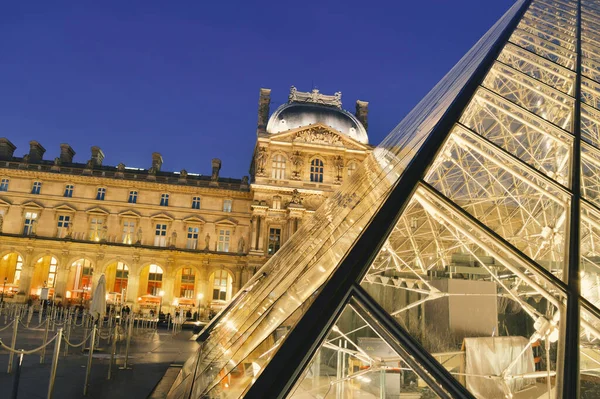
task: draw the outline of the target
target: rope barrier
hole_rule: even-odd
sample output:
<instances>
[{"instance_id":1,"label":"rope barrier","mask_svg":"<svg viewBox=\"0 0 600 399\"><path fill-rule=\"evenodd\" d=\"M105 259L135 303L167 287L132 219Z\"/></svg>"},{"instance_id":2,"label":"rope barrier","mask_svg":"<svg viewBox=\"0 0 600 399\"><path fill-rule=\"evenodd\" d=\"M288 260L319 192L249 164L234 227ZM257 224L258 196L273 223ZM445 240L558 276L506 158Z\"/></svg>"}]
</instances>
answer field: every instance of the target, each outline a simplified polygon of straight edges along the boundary
<instances>
[{"instance_id":1,"label":"rope barrier","mask_svg":"<svg viewBox=\"0 0 600 399\"><path fill-rule=\"evenodd\" d=\"M22 319L19 319L19 323L25 328L31 330L39 329L40 327L46 323L46 321L43 321L42 323L35 327L28 327L27 324L22 321ZM1 329L0 331L2 331ZM14 323L14 320L13 321Z\"/></svg>"},{"instance_id":2,"label":"rope barrier","mask_svg":"<svg viewBox=\"0 0 600 399\"><path fill-rule=\"evenodd\" d=\"M75 348L78 347L82 346L88 340L92 333L93 332L90 332L87 337L85 337L83 341L81 343L77 344L73 344L69 341L68 341L66 337L63 337L63 338L68 345Z\"/></svg>"},{"instance_id":3,"label":"rope barrier","mask_svg":"<svg viewBox=\"0 0 600 399\"><path fill-rule=\"evenodd\" d=\"M7 350L8 351L17 354L21 354L27 355L32 354L44 348L54 341L58 335L58 333L55 335L48 341L46 343L35 349L26 351L21 349L17 350L8 346L4 344L4 343L0 338L0 347Z\"/></svg>"},{"instance_id":4,"label":"rope barrier","mask_svg":"<svg viewBox=\"0 0 600 399\"><path fill-rule=\"evenodd\" d=\"M9 328L14 322L16 320L14 320L12 321L4 327L0 329L0 332L5 330Z\"/></svg>"}]
</instances>

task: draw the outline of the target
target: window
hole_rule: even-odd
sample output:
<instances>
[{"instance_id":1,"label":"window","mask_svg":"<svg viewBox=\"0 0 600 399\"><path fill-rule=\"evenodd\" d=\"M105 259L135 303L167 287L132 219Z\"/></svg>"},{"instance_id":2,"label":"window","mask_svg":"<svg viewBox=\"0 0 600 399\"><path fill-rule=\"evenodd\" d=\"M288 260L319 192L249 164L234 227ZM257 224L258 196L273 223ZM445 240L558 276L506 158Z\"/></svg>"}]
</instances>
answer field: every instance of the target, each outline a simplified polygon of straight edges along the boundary
<instances>
[{"instance_id":1,"label":"window","mask_svg":"<svg viewBox=\"0 0 600 399\"><path fill-rule=\"evenodd\" d=\"M188 227L187 233L187 237L186 248L189 249L197 249L199 231L199 227Z\"/></svg>"},{"instance_id":2,"label":"window","mask_svg":"<svg viewBox=\"0 0 600 399\"><path fill-rule=\"evenodd\" d=\"M25 235L30 235L34 234L35 230L35 223L37 222L38 214L37 212L25 212L25 217L23 233Z\"/></svg>"},{"instance_id":3,"label":"window","mask_svg":"<svg viewBox=\"0 0 600 399\"><path fill-rule=\"evenodd\" d=\"M69 197L69 198L73 196L74 185L67 185L65 186L64 197Z\"/></svg>"},{"instance_id":4,"label":"window","mask_svg":"<svg viewBox=\"0 0 600 399\"><path fill-rule=\"evenodd\" d=\"M149 267L149 272L147 290L147 294L158 296L159 293L162 286L163 271L161 267L152 263Z\"/></svg>"},{"instance_id":5,"label":"window","mask_svg":"<svg viewBox=\"0 0 600 399\"><path fill-rule=\"evenodd\" d=\"M97 193L96 200L104 200L105 198L106 190L107 189L102 187L97 189Z\"/></svg>"},{"instance_id":6,"label":"window","mask_svg":"<svg viewBox=\"0 0 600 399\"><path fill-rule=\"evenodd\" d=\"M311 161L310 172L310 180L311 182L315 182L322 183L323 181L323 174L324 172L323 161L317 158Z\"/></svg>"},{"instance_id":7,"label":"window","mask_svg":"<svg viewBox=\"0 0 600 399\"><path fill-rule=\"evenodd\" d=\"M94 241L100 241L101 237L101 234L104 222L104 219L100 217L94 217L90 219L89 234L89 240Z\"/></svg>"},{"instance_id":8,"label":"window","mask_svg":"<svg viewBox=\"0 0 600 399\"><path fill-rule=\"evenodd\" d=\"M0 182L0 191L8 191L9 181L9 179L7 178L2 178Z\"/></svg>"},{"instance_id":9,"label":"window","mask_svg":"<svg viewBox=\"0 0 600 399\"><path fill-rule=\"evenodd\" d=\"M20 277L22 272L23 266L23 259L21 256L17 256L17 260L15 268L15 272L14 276L13 285L18 286L20 281Z\"/></svg>"},{"instance_id":10,"label":"window","mask_svg":"<svg viewBox=\"0 0 600 399\"><path fill-rule=\"evenodd\" d=\"M38 181L37 181L33 183L31 194L40 194L41 190L42 183Z\"/></svg>"},{"instance_id":11,"label":"window","mask_svg":"<svg viewBox=\"0 0 600 399\"><path fill-rule=\"evenodd\" d=\"M180 297L184 298L193 299L194 297L194 292L195 276L194 272L192 268L183 268L182 271L181 282L180 293Z\"/></svg>"},{"instance_id":12,"label":"window","mask_svg":"<svg viewBox=\"0 0 600 399\"><path fill-rule=\"evenodd\" d=\"M213 300L224 301L228 300L228 294L230 282L230 278L229 273L224 270L219 270L214 273L213 292Z\"/></svg>"},{"instance_id":13,"label":"window","mask_svg":"<svg viewBox=\"0 0 600 399\"><path fill-rule=\"evenodd\" d=\"M75 267L75 278L74 291L81 293L80 298L82 297L89 298L91 295L92 282L93 268L92 264L89 260L85 259L79 259L72 264L71 268Z\"/></svg>"},{"instance_id":14,"label":"window","mask_svg":"<svg viewBox=\"0 0 600 399\"><path fill-rule=\"evenodd\" d=\"M200 209L200 204L201 202L200 197L193 197L192 202L192 209Z\"/></svg>"},{"instance_id":15,"label":"window","mask_svg":"<svg viewBox=\"0 0 600 399\"><path fill-rule=\"evenodd\" d=\"M168 206L169 200L169 194L164 193L161 195L160 206Z\"/></svg>"},{"instance_id":16,"label":"window","mask_svg":"<svg viewBox=\"0 0 600 399\"><path fill-rule=\"evenodd\" d=\"M71 216L69 215L60 215L58 216L57 229L57 237L59 238L63 238L67 235L71 221Z\"/></svg>"},{"instance_id":17,"label":"window","mask_svg":"<svg viewBox=\"0 0 600 399\"><path fill-rule=\"evenodd\" d=\"M232 200L228 199L223 201L223 211L226 212L231 212L232 210Z\"/></svg>"},{"instance_id":18,"label":"window","mask_svg":"<svg viewBox=\"0 0 600 399\"><path fill-rule=\"evenodd\" d=\"M355 172L357 168L357 164L354 162L352 162L348 164L347 169L347 176L350 177Z\"/></svg>"},{"instance_id":19,"label":"window","mask_svg":"<svg viewBox=\"0 0 600 399\"><path fill-rule=\"evenodd\" d=\"M275 179L280 180L285 179L286 160L284 156L279 154L273 156L272 163L272 178Z\"/></svg>"},{"instance_id":20,"label":"window","mask_svg":"<svg viewBox=\"0 0 600 399\"><path fill-rule=\"evenodd\" d=\"M281 242L281 229L279 228L270 228L269 231L268 255L273 255L280 248Z\"/></svg>"},{"instance_id":21,"label":"window","mask_svg":"<svg viewBox=\"0 0 600 399\"><path fill-rule=\"evenodd\" d=\"M135 221L129 220L125 220L123 223L122 242L125 244L131 244L134 242L135 226Z\"/></svg>"},{"instance_id":22,"label":"window","mask_svg":"<svg viewBox=\"0 0 600 399\"><path fill-rule=\"evenodd\" d=\"M274 196L273 199L272 204L272 208L275 209L281 209L281 197L279 196Z\"/></svg>"},{"instance_id":23,"label":"window","mask_svg":"<svg viewBox=\"0 0 600 399\"><path fill-rule=\"evenodd\" d=\"M221 252L229 252L230 238L231 234L230 230L222 229L219 232L217 250Z\"/></svg>"},{"instance_id":24,"label":"window","mask_svg":"<svg viewBox=\"0 0 600 399\"><path fill-rule=\"evenodd\" d=\"M167 226L166 224L162 224L158 223L160 224L156 224L155 234L154 245L155 246L165 247L166 245L167 237L166 239L167 231Z\"/></svg>"},{"instance_id":25,"label":"window","mask_svg":"<svg viewBox=\"0 0 600 399\"><path fill-rule=\"evenodd\" d=\"M128 266L121 262L117 262L116 270L114 287L113 292L121 293L123 289L127 289L128 277Z\"/></svg>"},{"instance_id":26,"label":"window","mask_svg":"<svg viewBox=\"0 0 600 399\"><path fill-rule=\"evenodd\" d=\"M54 288L56 279L57 267L57 259L53 257L51 257L48 274L46 282L46 287L50 288Z\"/></svg>"},{"instance_id":27,"label":"window","mask_svg":"<svg viewBox=\"0 0 600 399\"><path fill-rule=\"evenodd\" d=\"M128 203L133 203L133 204L137 203L137 199L138 193L137 191L131 191L129 192Z\"/></svg>"}]
</instances>

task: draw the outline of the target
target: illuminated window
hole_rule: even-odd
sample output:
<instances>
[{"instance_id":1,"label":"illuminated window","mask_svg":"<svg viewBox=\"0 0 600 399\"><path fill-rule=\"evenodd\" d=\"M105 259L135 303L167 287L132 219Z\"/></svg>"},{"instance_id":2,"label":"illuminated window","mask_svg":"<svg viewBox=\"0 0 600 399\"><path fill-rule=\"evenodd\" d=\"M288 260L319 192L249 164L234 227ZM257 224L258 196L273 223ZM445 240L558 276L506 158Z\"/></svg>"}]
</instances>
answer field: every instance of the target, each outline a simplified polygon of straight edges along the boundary
<instances>
[{"instance_id":1,"label":"illuminated window","mask_svg":"<svg viewBox=\"0 0 600 399\"><path fill-rule=\"evenodd\" d=\"M123 223L122 242L125 244L130 244L134 243L135 225L135 221L129 220L125 220Z\"/></svg>"},{"instance_id":2,"label":"illuminated window","mask_svg":"<svg viewBox=\"0 0 600 399\"><path fill-rule=\"evenodd\" d=\"M163 193L162 195L161 193L160 206L168 206L169 202L169 194Z\"/></svg>"},{"instance_id":3,"label":"illuminated window","mask_svg":"<svg viewBox=\"0 0 600 399\"><path fill-rule=\"evenodd\" d=\"M213 300L224 301L228 300L228 295L230 284L231 279L228 272L224 270L219 270L214 273L213 292Z\"/></svg>"},{"instance_id":4,"label":"illuminated window","mask_svg":"<svg viewBox=\"0 0 600 399\"><path fill-rule=\"evenodd\" d=\"M158 223L160 224L156 224L154 246L165 247L166 245L167 226L166 224L162 224Z\"/></svg>"},{"instance_id":5,"label":"illuminated window","mask_svg":"<svg viewBox=\"0 0 600 399\"><path fill-rule=\"evenodd\" d=\"M273 155L272 164L272 178L275 179L280 180L285 179L286 159L283 155L278 154L274 156Z\"/></svg>"},{"instance_id":6,"label":"illuminated window","mask_svg":"<svg viewBox=\"0 0 600 399\"><path fill-rule=\"evenodd\" d=\"M281 197L279 196L275 196L273 197L272 208L275 209L281 209Z\"/></svg>"},{"instance_id":7,"label":"illuminated window","mask_svg":"<svg viewBox=\"0 0 600 399\"><path fill-rule=\"evenodd\" d=\"M79 259L73 263L71 267L75 267L75 278L74 291L80 293L79 297L89 298L91 295L92 282L93 268L92 264L89 260L85 259Z\"/></svg>"},{"instance_id":8,"label":"illuminated window","mask_svg":"<svg viewBox=\"0 0 600 399\"><path fill-rule=\"evenodd\" d=\"M137 203L138 192L136 191L131 191L129 192L128 203Z\"/></svg>"},{"instance_id":9,"label":"illuminated window","mask_svg":"<svg viewBox=\"0 0 600 399\"><path fill-rule=\"evenodd\" d=\"M357 164L354 162L352 162L348 164L347 169L347 176L350 177L355 172L357 168Z\"/></svg>"},{"instance_id":10,"label":"illuminated window","mask_svg":"<svg viewBox=\"0 0 600 399\"><path fill-rule=\"evenodd\" d=\"M97 189L97 193L96 200L104 200L105 198L106 190L107 189L102 187Z\"/></svg>"},{"instance_id":11,"label":"illuminated window","mask_svg":"<svg viewBox=\"0 0 600 399\"><path fill-rule=\"evenodd\" d=\"M231 212L232 210L232 201L231 199L227 199L223 201L223 212Z\"/></svg>"},{"instance_id":12,"label":"illuminated window","mask_svg":"<svg viewBox=\"0 0 600 399\"><path fill-rule=\"evenodd\" d=\"M159 293L162 286L163 271L161 267L152 263L149 267L149 272L147 290L147 294L153 295L157 296Z\"/></svg>"},{"instance_id":13,"label":"illuminated window","mask_svg":"<svg viewBox=\"0 0 600 399\"><path fill-rule=\"evenodd\" d=\"M34 182L32 187L31 194L40 194L42 185L42 183L38 181Z\"/></svg>"},{"instance_id":14,"label":"illuminated window","mask_svg":"<svg viewBox=\"0 0 600 399\"><path fill-rule=\"evenodd\" d=\"M188 227L187 233L187 237L186 248L189 249L197 249L199 231L199 227Z\"/></svg>"},{"instance_id":15,"label":"illuminated window","mask_svg":"<svg viewBox=\"0 0 600 399\"><path fill-rule=\"evenodd\" d=\"M53 257L52 257L50 261L48 276L46 282L46 287L50 288L54 288L56 279L57 267L57 259Z\"/></svg>"},{"instance_id":16,"label":"illuminated window","mask_svg":"<svg viewBox=\"0 0 600 399\"><path fill-rule=\"evenodd\" d=\"M69 227L71 223L70 215L60 215L58 216L57 229L57 236L58 238L62 238L66 237L68 230Z\"/></svg>"},{"instance_id":17,"label":"illuminated window","mask_svg":"<svg viewBox=\"0 0 600 399\"><path fill-rule=\"evenodd\" d=\"M317 158L311 161L310 172L310 181L313 182L323 183L324 166L323 161Z\"/></svg>"},{"instance_id":18,"label":"illuminated window","mask_svg":"<svg viewBox=\"0 0 600 399\"><path fill-rule=\"evenodd\" d=\"M194 272L192 268L182 268L181 284L180 293L180 297L187 298L191 299L194 298L194 292L195 276Z\"/></svg>"},{"instance_id":19,"label":"illuminated window","mask_svg":"<svg viewBox=\"0 0 600 399\"><path fill-rule=\"evenodd\" d=\"M269 235L268 254L271 255L275 253L280 248L281 242L281 229L279 228L270 228L269 231Z\"/></svg>"},{"instance_id":20,"label":"illuminated window","mask_svg":"<svg viewBox=\"0 0 600 399\"><path fill-rule=\"evenodd\" d=\"M30 235L34 234L35 228L35 223L37 222L38 214L37 212L25 212L25 216L23 234L26 235Z\"/></svg>"},{"instance_id":21,"label":"illuminated window","mask_svg":"<svg viewBox=\"0 0 600 399\"><path fill-rule=\"evenodd\" d=\"M121 262L117 262L114 287L113 290L115 292L121 293L123 289L127 289L128 279L128 272L129 274L128 266Z\"/></svg>"},{"instance_id":22,"label":"illuminated window","mask_svg":"<svg viewBox=\"0 0 600 399\"><path fill-rule=\"evenodd\" d=\"M15 273L13 281L13 285L18 286L19 282L20 282L20 278L23 267L23 259L21 256L17 256L17 260L15 268Z\"/></svg>"},{"instance_id":23,"label":"illuminated window","mask_svg":"<svg viewBox=\"0 0 600 399\"><path fill-rule=\"evenodd\" d=\"M8 191L9 183L9 179L7 178L2 178L0 182L0 191Z\"/></svg>"},{"instance_id":24,"label":"illuminated window","mask_svg":"<svg viewBox=\"0 0 600 399\"><path fill-rule=\"evenodd\" d=\"M64 197L68 197L69 198L73 196L74 186L69 184L65 186Z\"/></svg>"},{"instance_id":25,"label":"illuminated window","mask_svg":"<svg viewBox=\"0 0 600 399\"><path fill-rule=\"evenodd\" d=\"M90 219L89 232L89 240L94 241L100 241L102 229L104 224L104 218L98 217L94 217Z\"/></svg>"},{"instance_id":26,"label":"illuminated window","mask_svg":"<svg viewBox=\"0 0 600 399\"><path fill-rule=\"evenodd\" d=\"M192 209L200 209L201 201L200 197L193 197L192 204Z\"/></svg>"},{"instance_id":27,"label":"illuminated window","mask_svg":"<svg viewBox=\"0 0 600 399\"><path fill-rule=\"evenodd\" d=\"M220 231L219 229L218 243L217 250L220 252L229 252L230 240L231 234L230 230L225 229L221 229Z\"/></svg>"}]
</instances>

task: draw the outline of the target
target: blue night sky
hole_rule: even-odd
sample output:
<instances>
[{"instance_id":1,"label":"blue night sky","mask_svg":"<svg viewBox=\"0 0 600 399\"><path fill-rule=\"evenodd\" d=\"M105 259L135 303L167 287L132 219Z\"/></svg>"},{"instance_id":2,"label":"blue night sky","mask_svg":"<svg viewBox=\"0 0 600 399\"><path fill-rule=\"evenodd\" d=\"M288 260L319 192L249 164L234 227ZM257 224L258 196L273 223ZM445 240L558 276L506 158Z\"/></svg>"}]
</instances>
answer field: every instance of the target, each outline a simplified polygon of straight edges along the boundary
<instances>
[{"instance_id":1,"label":"blue night sky","mask_svg":"<svg viewBox=\"0 0 600 399\"><path fill-rule=\"evenodd\" d=\"M215 157L223 159L221 177L246 176L255 142L259 87L272 88L271 112L286 100L291 84L306 92L315 87L327 94L342 90L343 107L353 112L356 99L370 101L369 132L371 144L377 144L515 1L511 0L325 1L124 1L45 1L4 2L0 7L0 137L7 137L18 147L14 155L27 154L29 140L36 140L46 147L46 160L59 156L59 143L70 143L77 153L75 161L87 162L92 144L100 146L106 154L105 165L123 162L128 166L149 168L153 151L163 154L165 170L210 174L210 160Z\"/></svg>"}]
</instances>

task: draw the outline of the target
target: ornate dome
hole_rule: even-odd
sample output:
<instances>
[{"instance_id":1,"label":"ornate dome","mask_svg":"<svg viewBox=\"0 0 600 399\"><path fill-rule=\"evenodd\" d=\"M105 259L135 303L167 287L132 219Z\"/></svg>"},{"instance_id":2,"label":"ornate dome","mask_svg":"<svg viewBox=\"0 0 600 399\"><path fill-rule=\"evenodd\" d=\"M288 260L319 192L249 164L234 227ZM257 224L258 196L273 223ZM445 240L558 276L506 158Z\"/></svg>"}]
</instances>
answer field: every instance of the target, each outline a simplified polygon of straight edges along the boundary
<instances>
[{"instance_id":1,"label":"ornate dome","mask_svg":"<svg viewBox=\"0 0 600 399\"><path fill-rule=\"evenodd\" d=\"M365 128L355 116L341 108L341 93L337 93L333 96L328 96L320 94L316 89L311 93L304 93L298 92L292 87L288 103L282 105L270 116L266 129L267 133L274 134L320 123L329 127L363 144L368 144L368 137Z\"/></svg>"}]
</instances>

